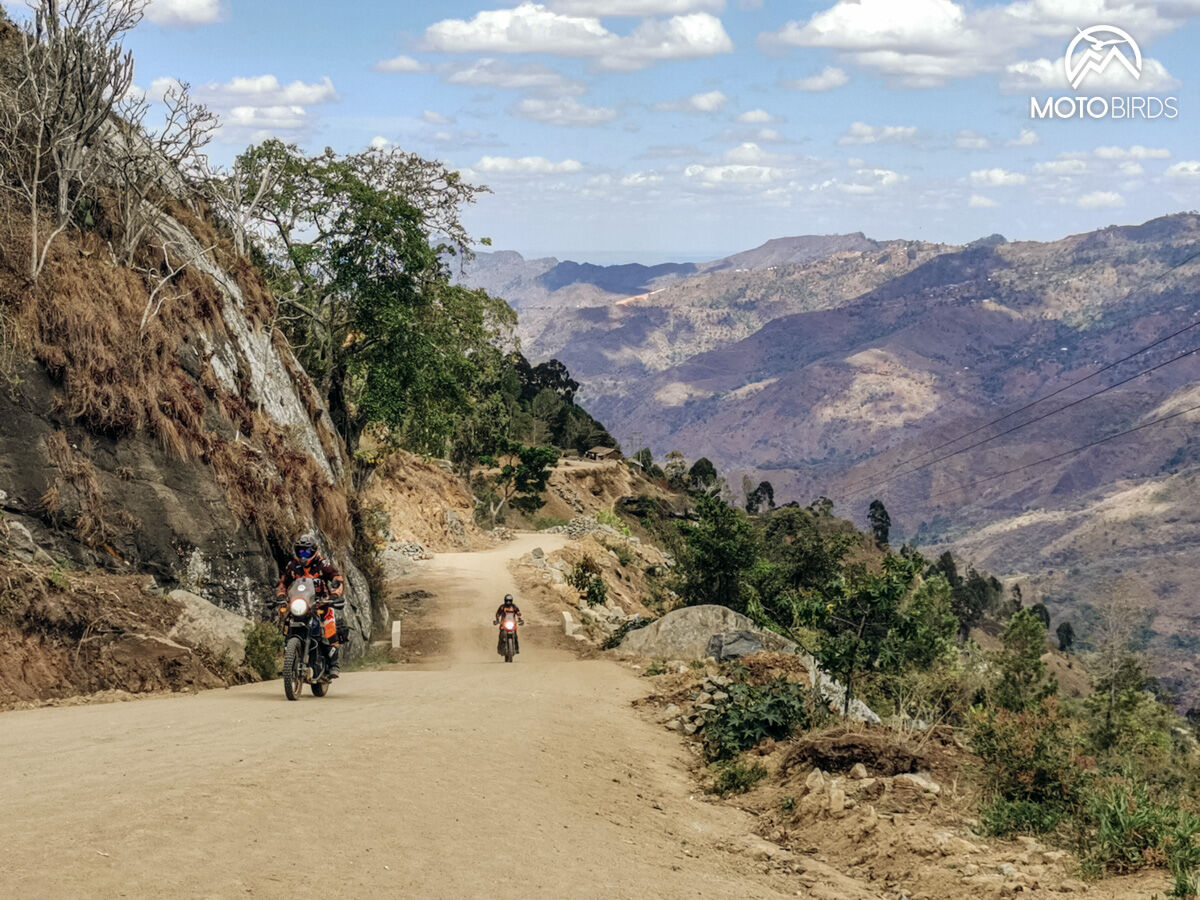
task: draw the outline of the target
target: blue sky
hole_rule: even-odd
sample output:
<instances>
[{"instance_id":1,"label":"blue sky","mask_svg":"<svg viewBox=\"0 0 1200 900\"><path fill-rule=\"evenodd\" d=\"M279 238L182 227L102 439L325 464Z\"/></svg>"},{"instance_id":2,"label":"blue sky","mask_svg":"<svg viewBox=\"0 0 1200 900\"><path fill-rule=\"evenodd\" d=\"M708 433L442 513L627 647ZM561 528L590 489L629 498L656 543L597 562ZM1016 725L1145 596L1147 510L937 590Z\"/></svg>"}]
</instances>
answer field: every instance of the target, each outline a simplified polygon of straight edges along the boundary
<instances>
[{"instance_id":1,"label":"blue sky","mask_svg":"<svg viewBox=\"0 0 1200 900\"><path fill-rule=\"evenodd\" d=\"M147 19L131 37L139 86L151 91L169 79L188 80L227 122L211 155L225 161L251 141L275 134L312 149L356 150L382 140L443 160L494 191L468 213L469 228L501 248L606 261L706 258L788 234L862 231L873 237L961 242L998 231L1013 239L1044 239L1200 206L1200 104L1195 98L1200 0L1008 0L999 4L938 0L544 0L540 3L274 0L154 0ZM1062 71L1063 51L1079 29L1102 23L1126 29L1144 54L1140 80L1112 65L1079 95L1176 97L1180 114L1172 120L1030 121L1029 98L1075 94Z\"/></svg>"}]
</instances>

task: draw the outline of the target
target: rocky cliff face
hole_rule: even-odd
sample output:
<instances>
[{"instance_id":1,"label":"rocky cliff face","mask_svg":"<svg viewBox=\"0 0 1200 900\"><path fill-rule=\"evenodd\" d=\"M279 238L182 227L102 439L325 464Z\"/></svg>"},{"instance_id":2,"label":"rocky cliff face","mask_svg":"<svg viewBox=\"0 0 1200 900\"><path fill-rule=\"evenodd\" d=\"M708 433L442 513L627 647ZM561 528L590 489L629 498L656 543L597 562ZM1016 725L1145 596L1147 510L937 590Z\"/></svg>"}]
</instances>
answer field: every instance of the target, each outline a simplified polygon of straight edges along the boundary
<instances>
[{"instance_id":1,"label":"rocky cliff face","mask_svg":"<svg viewBox=\"0 0 1200 900\"><path fill-rule=\"evenodd\" d=\"M0 510L26 527L40 550L57 560L124 573L148 572L165 588L186 588L220 606L256 618L271 592L292 536L315 527L346 578L352 650L369 637L375 616L367 580L354 561L342 446L309 381L269 323L272 301L249 263L236 257L207 221L181 208L162 223L157 243L170 245L175 258L195 258L193 266L163 292L163 307L143 325L149 297L143 278L104 261L98 237L65 235L37 286L22 285L14 272L1 273L0 305L18 338L11 343L8 385L0 393ZM2 259L12 266L16 252Z\"/></svg>"}]
</instances>

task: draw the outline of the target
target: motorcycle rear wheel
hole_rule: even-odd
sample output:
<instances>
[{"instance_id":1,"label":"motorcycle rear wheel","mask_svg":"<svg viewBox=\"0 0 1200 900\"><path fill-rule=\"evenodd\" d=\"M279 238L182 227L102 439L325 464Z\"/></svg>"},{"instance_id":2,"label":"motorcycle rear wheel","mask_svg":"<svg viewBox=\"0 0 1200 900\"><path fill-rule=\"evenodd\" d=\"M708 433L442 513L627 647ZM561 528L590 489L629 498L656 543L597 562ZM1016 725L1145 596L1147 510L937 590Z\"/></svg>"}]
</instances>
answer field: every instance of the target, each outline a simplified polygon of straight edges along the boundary
<instances>
[{"instance_id":1,"label":"motorcycle rear wheel","mask_svg":"<svg viewBox=\"0 0 1200 900\"><path fill-rule=\"evenodd\" d=\"M330 687L329 683L322 682L319 682L311 684L311 689L314 696L319 698L326 695Z\"/></svg>"},{"instance_id":2,"label":"motorcycle rear wheel","mask_svg":"<svg viewBox=\"0 0 1200 900\"><path fill-rule=\"evenodd\" d=\"M300 646L301 642L299 637L292 637L287 640L285 647L283 671L283 676L285 695L289 701L298 700L303 688L303 676L302 672L303 662L300 658Z\"/></svg>"}]
</instances>

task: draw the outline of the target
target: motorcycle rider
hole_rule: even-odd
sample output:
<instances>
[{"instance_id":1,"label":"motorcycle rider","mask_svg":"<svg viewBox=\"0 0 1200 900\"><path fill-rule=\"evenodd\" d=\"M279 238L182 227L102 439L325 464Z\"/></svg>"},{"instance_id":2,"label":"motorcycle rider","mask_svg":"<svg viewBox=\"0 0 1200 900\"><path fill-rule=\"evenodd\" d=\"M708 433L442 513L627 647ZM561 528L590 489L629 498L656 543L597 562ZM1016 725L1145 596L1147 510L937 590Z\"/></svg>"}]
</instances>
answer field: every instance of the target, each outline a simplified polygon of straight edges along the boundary
<instances>
[{"instance_id":1,"label":"motorcycle rider","mask_svg":"<svg viewBox=\"0 0 1200 900\"><path fill-rule=\"evenodd\" d=\"M498 626L505 614L516 614L518 625L525 625L519 608L515 603L513 595L506 593L501 604L496 611L493 624ZM503 631L498 636L497 652L503 655ZM514 631L515 647L517 653L519 653L519 636Z\"/></svg>"},{"instance_id":2,"label":"motorcycle rider","mask_svg":"<svg viewBox=\"0 0 1200 900\"><path fill-rule=\"evenodd\" d=\"M310 532L303 535L295 541L293 548L293 559L289 561L281 574L276 594L281 601L286 598L288 588L299 578L314 578L318 587L318 604L341 601L344 589L343 581L337 568L320 556L316 535ZM338 647L341 637L340 630L324 645L328 667L329 679L337 678L340 674L340 667ZM336 621L333 607L326 605L322 617L328 634L330 624Z\"/></svg>"}]
</instances>

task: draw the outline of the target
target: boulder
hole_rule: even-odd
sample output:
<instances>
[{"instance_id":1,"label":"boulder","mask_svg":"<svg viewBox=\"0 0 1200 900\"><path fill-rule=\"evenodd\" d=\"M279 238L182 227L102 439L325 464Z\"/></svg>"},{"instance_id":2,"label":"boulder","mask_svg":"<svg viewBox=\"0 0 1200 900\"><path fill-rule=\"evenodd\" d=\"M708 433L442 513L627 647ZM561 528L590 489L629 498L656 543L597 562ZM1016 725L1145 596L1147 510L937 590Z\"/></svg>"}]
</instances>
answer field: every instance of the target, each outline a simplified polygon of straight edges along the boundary
<instances>
[{"instance_id":1,"label":"boulder","mask_svg":"<svg viewBox=\"0 0 1200 900\"><path fill-rule=\"evenodd\" d=\"M244 661L246 627L250 624L248 619L217 606L197 595L183 590L174 590L167 596L183 606L181 615L169 633L169 638L189 647L208 651L218 658L224 655L235 665L239 665Z\"/></svg>"},{"instance_id":2,"label":"boulder","mask_svg":"<svg viewBox=\"0 0 1200 900\"><path fill-rule=\"evenodd\" d=\"M763 648L762 642L756 633L746 630L732 631L713 635L709 640L705 654L719 661L725 661L738 658L760 652Z\"/></svg>"},{"instance_id":3,"label":"boulder","mask_svg":"<svg viewBox=\"0 0 1200 900\"><path fill-rule=\"evenodd\" d=\"M761 649L783 652L795 652L797 646L773 633L757 628L749 618L725 607L714 605L701 605L674 610L646 627L630 633L619 646L619 653L650 658L704 659L711 655L710 644L714 637L735 633L747 633L757 639Z\"/></svg>"}]
</instances>

